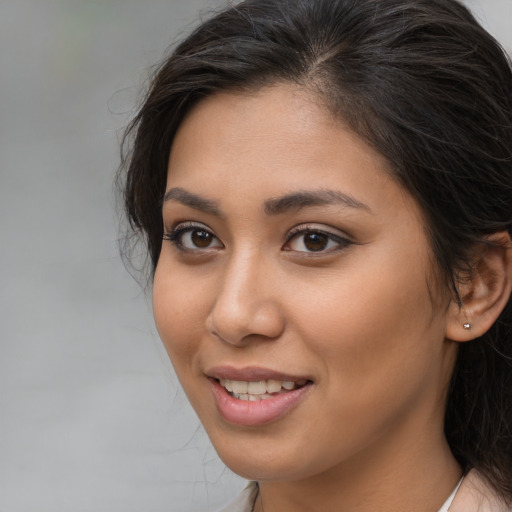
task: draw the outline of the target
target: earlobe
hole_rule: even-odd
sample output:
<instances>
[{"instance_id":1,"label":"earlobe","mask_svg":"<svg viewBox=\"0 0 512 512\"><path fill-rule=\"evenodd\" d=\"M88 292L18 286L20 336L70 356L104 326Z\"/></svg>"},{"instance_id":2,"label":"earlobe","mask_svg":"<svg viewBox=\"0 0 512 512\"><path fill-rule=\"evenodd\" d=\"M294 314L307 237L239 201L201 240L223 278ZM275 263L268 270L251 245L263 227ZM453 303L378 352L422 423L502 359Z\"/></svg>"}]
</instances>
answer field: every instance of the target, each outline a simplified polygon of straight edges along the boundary
<instances>
[{"instance_id":1,"label":"earlobe","mask_svg":"<svg viewBox=\"0 0 512 512\"><path fill-rule=\"evenodd\" d=\"M446 338L454 341L461 342L469 341L485 334L496 321L510 299L512 287L512 247L510 235L507 231L501 231L486 237L475 258L472 275L458 285L459 293L462 303L462 307L453 300L449 308L447 321Z\"/></svg>"}]
</instances>

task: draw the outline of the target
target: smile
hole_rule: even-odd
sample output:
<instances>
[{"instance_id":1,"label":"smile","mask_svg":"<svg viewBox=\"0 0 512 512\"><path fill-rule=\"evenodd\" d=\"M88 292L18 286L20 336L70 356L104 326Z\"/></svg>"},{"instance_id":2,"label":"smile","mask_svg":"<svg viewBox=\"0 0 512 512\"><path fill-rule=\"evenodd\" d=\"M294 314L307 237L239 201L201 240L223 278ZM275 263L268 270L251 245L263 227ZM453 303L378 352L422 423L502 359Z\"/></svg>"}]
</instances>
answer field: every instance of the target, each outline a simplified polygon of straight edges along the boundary
<instances>
[{"instance_id":1,"label":"smile","mask_svg":"<svg viewBox=\"0 0 512 512\"><path fill-rule=\"evenodd\" d=\"M278 420L290 414L310 393L315 386L313 381L305 376L294 376L259 367L249 367L238 369L232 367L224 366L211 369L206 372L209 381L213 400L218 411L223 419L229 423L242 426L253 427L264 425Z\"/></svg>"},{"instance_id":2,"label":"smile","mask_svg":"<svg viewBox=\"0 0 512 512\"><path fill-rule=\"evenodd\" d=\"M297 381L283 381L271 379L258 381L247 381L224 379L219 379L220 385L226 389L230 396L239 400L255 402L258 401L271 399L281 394L289 392L302 387L308 382L305 378Z\"/></svg>"}]
</instances>

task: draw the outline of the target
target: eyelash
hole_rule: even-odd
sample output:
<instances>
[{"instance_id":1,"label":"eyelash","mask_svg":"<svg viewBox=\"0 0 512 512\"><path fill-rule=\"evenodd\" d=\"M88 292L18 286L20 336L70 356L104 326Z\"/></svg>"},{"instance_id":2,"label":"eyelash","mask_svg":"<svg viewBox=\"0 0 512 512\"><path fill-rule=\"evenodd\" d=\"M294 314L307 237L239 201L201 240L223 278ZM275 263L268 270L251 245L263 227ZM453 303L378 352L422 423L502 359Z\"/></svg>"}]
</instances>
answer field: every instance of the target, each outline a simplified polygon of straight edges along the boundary
<instances>
[{"instance_id":1,"label":"eyelash","mask_svg":"<svg viewBox=\"0 0 512 512\"><path fill-rule=\"evenodd\" d=\"M179 250L185 252L190 252L210 249L210 247L191 249L184 246L182 239L183 235L190 233L202 231L202 232L210 234L214 240L219 240L206 226L199 224L195 224L191 222L183 223L178 225L169 232L164 233L163 239L170 242Z\"/></svg>"},{"instance_id":2,"label":"eyelash","mask_svg":"<svg viewBox=\"0 0 512 512\"><path fill-rule=\"evenodd\" d=\"M325 250L313 251L295 251L295 252L307 254L308 256L323 255L343 250L354 243L347 238L336 235L331 232L308 225L303 225L292 229L282 249L293 253L293 249L286 249L286 246L290 244L293 240L305 235L320 235L325 237L328 241L336 243L336 247ZM178 225L169 232L164 233L163 239L172 243L178 250L189 253L207 250L218 247L218 246L213 247L209 246L203 248L199 247L192 249L184 246L182 238L185 234L197 231L202 231L211 235L212 240L217 240L223 246L219 239L205 225L190 223L183 223Z\"/></svg>"},{"instance_id":3,"label":"eyelash","mask_svg":"<svg viewBox=\"0 0 512 512\"><path fill-rule=\"evenodd\" d=\"M336 247L327 250L315 251L297 251L307 254L310 256L330 254L331 253L340 251L355 243L345 237L337 235L329 231L320 229L314 226L308 225L302 225L292 230L286 240L285 247L295 239L300 238L300 236L308 235L320 235L326 237L328 240L336 243Z\"/></svg>"}]
</instances>

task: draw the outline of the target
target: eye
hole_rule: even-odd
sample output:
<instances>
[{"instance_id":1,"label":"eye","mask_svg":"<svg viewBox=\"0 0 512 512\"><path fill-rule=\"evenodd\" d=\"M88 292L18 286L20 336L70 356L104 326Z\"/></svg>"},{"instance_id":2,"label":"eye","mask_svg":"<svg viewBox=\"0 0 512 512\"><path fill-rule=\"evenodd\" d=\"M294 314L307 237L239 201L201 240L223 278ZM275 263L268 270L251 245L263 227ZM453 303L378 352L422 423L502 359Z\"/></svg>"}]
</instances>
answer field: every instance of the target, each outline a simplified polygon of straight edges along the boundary
<instances>
[{"instance_id":1,"label":"eye","mask_svg":"<svg viewBox=\"0 0 512 512\"><path fill-rule=\"evenodd\" d=\"M220 241L209 229L202 225L186 223L177 225L170 233L164 233L164 239L173 243L178 249L190 251L223 247L223 245Z\"/></svg>"},{"instance_id":2,"label":"eye","mask_svg":"<svg viewBox=\"0 0 512 512\"><path fill-rule=\"evenodd\" d=\"M327 253L342 249L352 244L352 242L346 238L329 232L320 230L312 227L301 227L292 231L284 248L285 250L309 253Z\"/></svg>"}]
</instances>

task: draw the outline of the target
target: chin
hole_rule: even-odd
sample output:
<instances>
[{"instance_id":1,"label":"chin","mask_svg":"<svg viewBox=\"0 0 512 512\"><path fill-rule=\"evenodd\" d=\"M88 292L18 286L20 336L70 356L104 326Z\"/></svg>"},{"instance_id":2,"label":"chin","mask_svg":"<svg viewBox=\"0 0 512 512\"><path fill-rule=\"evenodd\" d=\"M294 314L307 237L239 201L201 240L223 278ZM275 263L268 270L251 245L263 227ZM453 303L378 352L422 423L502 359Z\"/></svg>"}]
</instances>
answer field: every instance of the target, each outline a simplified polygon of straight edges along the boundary
<instances>
[{"instance_id":1,"label":"chin","mask_svg":"<svg viewBox=\"0 0 512 512\"><path fill-rule=\"evenodd\" d=\"M298 480L308 475L301 475L302 471L297 471L297 467L291 469L288 464L284 464L276 463L276 460L265 462L258 460L250 460L234 457L221 457L221 458L228 468L235 473L243 478L249 480L262 482Z\"/></svg>"},{"instance_id":2,"label":"chin","mask_svg":"<svg viewBox=\"0 0 512 512\"><path fill-rule=\"evenodd\" d=\"M213 436L212 441L219 456L227 467L236 474L248 480L263 481L283 481L298 480L312 476L326 469L317 466L313 460L308 462L308 458L303 449L297 449L291 442L288 446L280 440L266 440L255 434L255 439L247 438L240 442L226 442L226 437L218 442Z\"/></svg>"}]
</instances>

